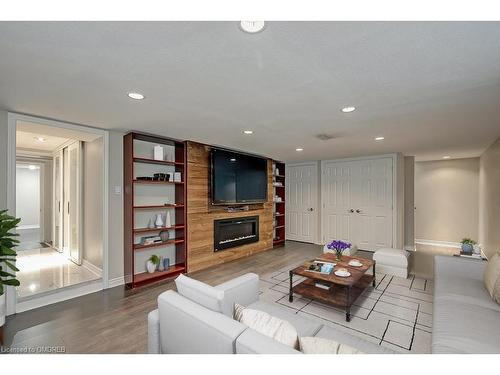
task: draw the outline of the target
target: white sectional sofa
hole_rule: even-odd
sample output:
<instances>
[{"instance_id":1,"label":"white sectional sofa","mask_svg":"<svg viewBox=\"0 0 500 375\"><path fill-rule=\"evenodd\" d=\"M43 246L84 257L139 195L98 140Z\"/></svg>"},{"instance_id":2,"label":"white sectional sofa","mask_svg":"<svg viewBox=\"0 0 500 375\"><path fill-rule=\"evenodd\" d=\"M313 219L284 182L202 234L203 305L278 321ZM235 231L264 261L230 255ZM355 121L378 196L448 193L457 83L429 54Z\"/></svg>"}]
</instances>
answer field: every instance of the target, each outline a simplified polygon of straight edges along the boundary
<instances>
[{"instance_id":1,"label":"white sectional sofa","mask_svg":"<svg viewBox=\"0 0 500 375\"><path fill-rule=\"evenodd\" d=\"M434 293L432 343L432 353L500 353L500 305L493 301L485 287L483 276L487 262L479 260L466 259L458 257L442 256L434 256Z\"/></svg>"},{"instance_id":2,"label":"white sectional sofa","mask_svg":"<svg viewBox=\"0 0 500 375\"><path fill-rule=\"evenodd\" d=\"M394 351L293 313L285 308L259 300L259 280L257 274L247 274L219 285L214 288L201 285L199 290L183 290L184 295L171 290L163 293L158 297L158 308L148 315L148 353L186 353L255 354L259 353L272 354L299 354L300 352L248 328L232 318L234 302L253 309L260 310L291 323L302 337L312 336L330 339L348 345L368 354L395 354ZM215 296L220 299L220 303L215 305L210 300ZM200 301L200 290L207 293L206 299L202 294Z\"/></svg>"}]
</instances>

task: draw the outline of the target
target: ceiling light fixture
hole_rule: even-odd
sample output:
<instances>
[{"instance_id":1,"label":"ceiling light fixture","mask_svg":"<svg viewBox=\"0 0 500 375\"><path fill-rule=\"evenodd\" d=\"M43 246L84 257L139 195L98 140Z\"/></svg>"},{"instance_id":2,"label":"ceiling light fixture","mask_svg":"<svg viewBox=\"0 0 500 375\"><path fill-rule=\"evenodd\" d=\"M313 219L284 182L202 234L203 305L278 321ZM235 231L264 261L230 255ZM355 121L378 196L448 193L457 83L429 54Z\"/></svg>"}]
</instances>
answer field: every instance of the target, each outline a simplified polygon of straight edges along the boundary
<instances>
[{"instance_id":1,"label":"ceiling light fixture","mask_svg":"<svg viewBox=\"0 0 500 375\"><path fill-rule=\"evenodd\" d=\"M137 100L141 100L145 98L146 97L142 94L135 92L130 92L127 94L129 98Z\"/></svg>"},{"instance_id":2,"label":"ceiling light fixture","mask_svg":"<svg viewBox=\"0 0 500 375\"><path fill-rule=\"evenodd\" d=\"M46 138L42 137L34 137L35 140L39 142L45 142L46 140Z\"/></svg>"},{"instance_id":3,"label":"ceiling light fixture","mask_svg":"<svg viewBox=\"0 0 500 375\"><path fill-rule=\"evenodd\" d=\"M296 151L299 152L303 151L303 148L296 148Z\"/></svg>"},{"instance_id":4,"label":"ceiling light fixture","mask_svg":"<svg viewBox=\"0 0 500 375\"><path fill-rule=\"evenodd\" d=\"M249 135L253 134L253 131L251 130L244 130L243 133L247 135Z\"/></svg>"},{"instance_id":5,"label":"ceiling light fixture","mask_svg":"<svg viewBox=\"0 0 500 375\"><path fill-rule=\"evenodd\" d=\"M444 156L443 155L443 159L448 159L452 158L448 155Z\"/></svg>"},{"instance_id":6,"label":"ceiling light fixture","mask_svg":"<svg viewBox=\"0 0 500 375\"><path fill-rule=\"evenodd\" d=\"M381 136L373 138L377 141L380 141L385 139L385 137Z\"/></svg>"},{"instance_id":7,"label":"ceiling light fixture","mask_svg":"<svg viewBox=\"0 0 500 375\"><path fill-rule=\"evenodd\" d=\"M230 158L230 159L231 162L235 162L237 160L234 158Z\"/></svg>"},{"instance_id":8,"label":"ceiling light fixture","mask_svg":"<svg viewBox=\"0 0 500 375\"><path fill-rule=\"evenodd\" d=\"M28 168L30 170L34 170L38 168L34 165L29 165Z\"/></svg>"},{"instance_id":9,"label":"ceiling light fixture","mask_svg":"<svg viewBox=\"0 0 500 375\"><path fill-rule=\"evenodd\" d=\"M355 111L356 109L356 107L352 106L348 106L343 108L340 110L344 113L350 113Z\"/></svg>"},{"instance_id":10,"label":"ceiling light fixture","mask_svg":"<svg viewBox=\"0 0 500 375\"><path fill-rule=\"evenodd\" d=\"M240 23L240 27L243 31L248 33L253 34L261 32L264 28L265 26L265 22L263 21L241 21Z\"/></svg>"}]
</instances>

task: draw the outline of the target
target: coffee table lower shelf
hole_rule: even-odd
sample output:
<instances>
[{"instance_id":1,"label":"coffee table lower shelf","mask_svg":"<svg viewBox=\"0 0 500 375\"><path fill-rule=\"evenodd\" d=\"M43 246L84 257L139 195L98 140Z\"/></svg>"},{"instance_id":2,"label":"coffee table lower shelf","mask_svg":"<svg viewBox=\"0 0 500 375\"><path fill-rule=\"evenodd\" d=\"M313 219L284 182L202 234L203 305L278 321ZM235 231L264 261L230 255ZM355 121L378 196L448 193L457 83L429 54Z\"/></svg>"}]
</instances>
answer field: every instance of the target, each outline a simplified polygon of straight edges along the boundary
<instances>
[{"instance_id":1,"label":"coffee table lower shelf","mask_svg":"<svg viewBox=\"0 0 500 375\"><path fill-rule=\"evenodd\" d=\"M308 298L339 308L345 309L346 313L346 321L350 322L350 307L363 292L366 288L373 284L375 277L372 275L366 275L365 273L355 285L349 286L345 286L337 284L330 284L330 289L326 290L315 286L316 282L314 279L308 279L292 287L289 297L290 302L293 302L293 293L297 293L303 297Z\"/></svg>"}]
</instances>

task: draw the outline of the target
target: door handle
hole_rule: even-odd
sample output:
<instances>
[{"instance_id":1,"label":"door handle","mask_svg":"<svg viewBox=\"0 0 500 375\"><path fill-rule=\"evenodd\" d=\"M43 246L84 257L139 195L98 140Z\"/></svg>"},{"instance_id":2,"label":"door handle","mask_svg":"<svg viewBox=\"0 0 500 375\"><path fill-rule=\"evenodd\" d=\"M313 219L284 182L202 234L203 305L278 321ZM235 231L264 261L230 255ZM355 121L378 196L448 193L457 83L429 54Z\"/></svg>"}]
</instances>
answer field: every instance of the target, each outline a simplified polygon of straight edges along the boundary
<instances>
[{"instance_id":1,"label":"door handle","mask_svg":"<svg viewBox=\"0 0 500 375\"><path fill-rule=\"evenodd\" d=\"M70 214L70 202L67 202L67 213Z\"/></svg>"},{"instance_id":2,"label":"door handle","mask_svg":"<svg viewBox=\"0 0 500 375\"><path fill-rule=\"evenodd\" d=\"M354 213L355 212L354 209L351 208L349 211L349 212Z\"/></svg>"},{"instance_id":3,"label":"door handle","mask_svg":"<svg viewBox=\"0 0 500 375\"><path fill-rule=\"evenodd\" d=\"M359 209L356 209L356 213L358 213L358 214L363 212Z\"/></svg>"},{"instance_id":4,"label":"door handle","mask_svg":"<svg viewBox=\"0 0 500 375\"><path fill-rule=\"evenodd\" d=\"M314 211L314 208L309 208L308 211L312 211L310 212Z\"/></svg>"}]
</instances>

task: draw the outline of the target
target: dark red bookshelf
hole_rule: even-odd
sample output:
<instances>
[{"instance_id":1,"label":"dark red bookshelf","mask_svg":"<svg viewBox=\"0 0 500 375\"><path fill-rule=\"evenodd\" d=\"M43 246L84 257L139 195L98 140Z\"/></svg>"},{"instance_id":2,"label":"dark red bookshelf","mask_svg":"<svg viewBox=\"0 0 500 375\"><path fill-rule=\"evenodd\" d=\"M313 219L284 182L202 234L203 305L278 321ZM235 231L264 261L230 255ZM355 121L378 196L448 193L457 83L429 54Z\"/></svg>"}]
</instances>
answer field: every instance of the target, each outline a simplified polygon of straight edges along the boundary
<instances>
[{"instance_id":1,"label":"dark red bookshelf","mask_svg":"<svg viewBox=\"0 0 500 375\"><path fill-rule=\"evenodd\" d=\"M283 246L285 242L286 229L285 214L285 192L286 188L285 168L285 163L276 161L273 161L273 196L274 206L273 217L274 221L273 228L274 235L273 242L273 247ZM280 197L280 201L276 201L276 197ZM277 169L280 173L275 173Z\"/></svg>"},{"instance_id":2,"label":"dark red bookshelf","mask_svg":"<svg viewBox=\"0 0 500 375\"><path fill-rule=\"evenodd\" d=\"M186 151L185 142L173 139L142 133L131 132L125 135L123 140L124 178L124 270L126 286L130 288L139 287L169 279L186 272L187 266L186 240L187 230L186 203ZM170 258L170 266L165 270L147 274L145 263L152 254L161 255ZM156 214L169 211L172 222L171 226L150 227L149 223ZM149 244L140 244L141 237L154 235L166 230L172 238L165 241ZM154 160L154 149L155 145L161 145L170 156L169 160ZM137 177L153 177L152 173L171 173L171 181L142 180ZM181 174L181 181L173 181L173 176L176 172ZM152 176L143 176L148 173Z\"/></svg>"}]
</instances>

